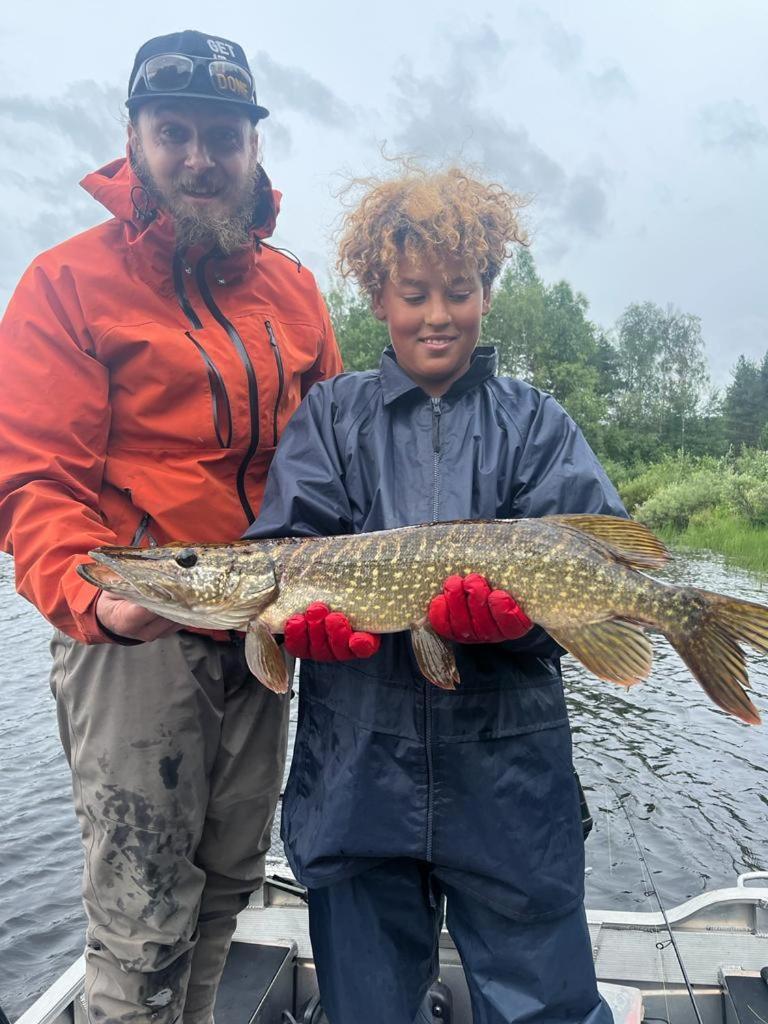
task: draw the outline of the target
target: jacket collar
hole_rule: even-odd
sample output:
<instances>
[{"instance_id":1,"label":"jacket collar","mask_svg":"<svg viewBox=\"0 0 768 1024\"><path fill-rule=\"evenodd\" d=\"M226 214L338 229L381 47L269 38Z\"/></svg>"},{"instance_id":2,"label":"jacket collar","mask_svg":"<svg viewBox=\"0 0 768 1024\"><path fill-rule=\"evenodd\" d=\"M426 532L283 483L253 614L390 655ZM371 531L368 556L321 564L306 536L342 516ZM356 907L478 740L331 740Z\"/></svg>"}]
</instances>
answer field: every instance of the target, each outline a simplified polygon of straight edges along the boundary
<instances>
[{"instance_id":1,"label":"jacket collar","mask_svg":"<svg viewBox=\"0 0 768 1024\"><path fill-rule=\"evenodd\" d=\"M175 239L172 219L164 210L155 208L148 194L132 169L128 160L123 156L86 176L79 184L117 219L123 223L130 262L142 278L165 291L171 282L171 268L175 247ZM257 257L260 241L271 236L274 230L282 193L273 189L266 173L262 171L262 187L254 215L252 233L254 247L218 261L229 280L245 273Z\"/></svg>"},{"instance_id":2,"label":"jacket collar","mask_svg":"<svg viewBox=\"0 0 768 1024\"><path fill-rule=\"evenodd\" d=\"M475 348L469 367L463 376L453 383L442 398L448 398L461 394L476 387L490 377L496 375L498 360L496 349L489 346ZM422 388L407 375L397 362L394 350L389 345L383 352L380 363L380 374L385 406L390 404L406 394L415 391L425 394Z\"/></svg>"}]
</instances>

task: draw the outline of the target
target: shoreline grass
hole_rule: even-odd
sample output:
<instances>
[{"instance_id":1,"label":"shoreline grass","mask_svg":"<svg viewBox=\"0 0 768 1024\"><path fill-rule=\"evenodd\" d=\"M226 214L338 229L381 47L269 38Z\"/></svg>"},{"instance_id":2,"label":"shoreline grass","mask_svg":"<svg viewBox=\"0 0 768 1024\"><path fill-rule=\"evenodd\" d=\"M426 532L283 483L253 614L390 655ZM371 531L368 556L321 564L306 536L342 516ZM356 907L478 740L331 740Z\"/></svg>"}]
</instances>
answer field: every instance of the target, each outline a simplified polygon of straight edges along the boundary
<instances>
[{"instance_id":1,"label":"shoreline grass","mask_svg":"<svg viewBox=\"0 0 768 1024\"><path fill-rule=\"evenodd\" d=\"M687 549L709 550L723 555L727 562L752 571L768 574L768 527L760 527L752 526L732 516L719 516L706 523L691 522L684 530L665 528L655 530L669 546Z\"/></svg>"}]
</instances>

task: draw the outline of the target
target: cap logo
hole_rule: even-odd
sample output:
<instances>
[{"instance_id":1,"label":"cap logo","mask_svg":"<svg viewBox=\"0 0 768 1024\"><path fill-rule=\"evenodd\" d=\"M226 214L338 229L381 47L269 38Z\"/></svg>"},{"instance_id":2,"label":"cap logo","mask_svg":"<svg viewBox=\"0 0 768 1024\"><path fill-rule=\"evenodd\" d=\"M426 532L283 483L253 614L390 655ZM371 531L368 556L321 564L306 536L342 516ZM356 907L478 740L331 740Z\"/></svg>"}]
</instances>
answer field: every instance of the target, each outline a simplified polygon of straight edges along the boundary
<instances>
[{"instance_id":1,"label":"cap logo","mask_svg":"<svg viewBox=\"0 0 768 1024\"><path fill-rule=\"evenodd\" d=\"M206 40L208 46L215 55L227 58L236 58L236 54L232 45L221 40L211 39L210 38Z\"/></svg>"},{"instance_id":2,"label":"cap logo","mask_svg":"<svg viewBox=\"0 0 768 1024\"><path fill-rule=\"evenodd\" d=\"M240 99L248 100L250 97L250 90L248 85L242 80L237 78L231 74L226 74L218 72L213 75L217 87L220 92L228 91Z\"/></svg>"}]
</instances>

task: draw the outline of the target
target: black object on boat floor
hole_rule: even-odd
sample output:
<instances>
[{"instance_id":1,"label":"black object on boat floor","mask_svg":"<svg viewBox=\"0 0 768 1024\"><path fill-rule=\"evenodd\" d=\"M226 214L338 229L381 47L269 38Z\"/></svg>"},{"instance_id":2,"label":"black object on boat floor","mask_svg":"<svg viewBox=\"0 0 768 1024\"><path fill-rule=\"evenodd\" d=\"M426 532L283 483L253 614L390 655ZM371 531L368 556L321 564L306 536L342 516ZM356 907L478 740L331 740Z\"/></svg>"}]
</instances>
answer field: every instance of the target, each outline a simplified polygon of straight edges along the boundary
<instances>
[{"instance_id":1,"label":"black object on boat floor","mask_svg":"<svg viewBox=\"0 0 768 1024\"><path fill-rule=\"evenodd\" d=\"M278 975L284 973L291 972L290 984L285 987L286 1002L283 1008L290 1009L292 989L292 966L285 961L292 959L290 951L284 946L272 946L234 942L231 946L216 1001L214 1018L217 1024L250 1024ZM260 1013L258 1022L264 1019ZM275 1019L280 1019L279 1012Z\"/></svg>"},{"instance_id":2,"label":"black object on boat floor","mask_svg":"<svg viewBox=\"0 0 768 1024\"><path fill-rule=\"evenodd\" d=\"M730 999L737 1018L740 1024L758 1024L762 1021L768 1021L768 985L762 976L754 977L740 975L725 975L724 979L726 994Z\"/></svg>"}]
</instances>

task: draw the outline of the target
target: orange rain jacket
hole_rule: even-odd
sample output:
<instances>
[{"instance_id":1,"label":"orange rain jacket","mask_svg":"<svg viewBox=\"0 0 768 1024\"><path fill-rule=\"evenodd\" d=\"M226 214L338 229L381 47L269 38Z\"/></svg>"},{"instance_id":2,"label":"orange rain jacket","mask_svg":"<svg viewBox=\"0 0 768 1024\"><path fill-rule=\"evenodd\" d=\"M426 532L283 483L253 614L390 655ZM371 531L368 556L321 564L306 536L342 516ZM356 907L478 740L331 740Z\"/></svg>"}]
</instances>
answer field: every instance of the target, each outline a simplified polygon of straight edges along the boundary
<instances>
[{"instance_id":1,"label":"orange rain jacket","mask_svg":"<svg viewBox=\"0 0 768 1024\"><path fill-rule=\"evenodd\" d=\"M17 589L56 626L79 641L107 642L94 614L97 591L74 571L94 546L161 543L167 540L222 541L239 538L258 511L268 468L281 431L312 383L340 372L341 361L323 300L311 272L260 243L273 231L280 196L263 176L252 249L225 259L210 253L176 254L171 218L154 208L124 158L86 177L81 185L114 215L110 220L59 245L37 258L20 281L0 326L0 539L15 559Z\"/></svg>"}]
</instances>

